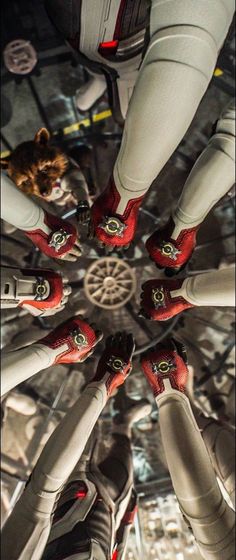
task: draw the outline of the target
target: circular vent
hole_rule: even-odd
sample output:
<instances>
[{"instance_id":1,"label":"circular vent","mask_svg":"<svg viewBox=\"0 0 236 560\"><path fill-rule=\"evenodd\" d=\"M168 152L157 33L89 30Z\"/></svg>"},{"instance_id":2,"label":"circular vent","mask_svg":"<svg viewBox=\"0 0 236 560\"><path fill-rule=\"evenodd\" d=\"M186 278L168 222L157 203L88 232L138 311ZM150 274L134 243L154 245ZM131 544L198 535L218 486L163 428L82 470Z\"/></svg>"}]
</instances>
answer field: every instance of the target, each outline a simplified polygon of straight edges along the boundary
<instances>
[{"instance_id":1,"label":"circular vent","mask_svg":"<svg viewBox=\"0 0 236 560\"><path fill-rule=\"evenodd\" d=\"M21 75L29 74L35 66L37 62L37 55L35 50L32 44L28 41L21 39L17 39L7 44L3 52L4 61L7 68L10 72Z\"/></svg>"},{"instance_id":2,"label":"circular vent","mask_svg":"<svg viewBox=\"0 0 236 560\"><path fill-rule=\"evenodd\" d=\"M90 302L91 302L95 305L105 309L116 309L125 305L132 297L136 289L136 279L134 271L131 268L126 262L120 259L111 257L105 257L97 260L89 267L85 275L84 284L85 293Z\"/></svg>"}]
</instances>

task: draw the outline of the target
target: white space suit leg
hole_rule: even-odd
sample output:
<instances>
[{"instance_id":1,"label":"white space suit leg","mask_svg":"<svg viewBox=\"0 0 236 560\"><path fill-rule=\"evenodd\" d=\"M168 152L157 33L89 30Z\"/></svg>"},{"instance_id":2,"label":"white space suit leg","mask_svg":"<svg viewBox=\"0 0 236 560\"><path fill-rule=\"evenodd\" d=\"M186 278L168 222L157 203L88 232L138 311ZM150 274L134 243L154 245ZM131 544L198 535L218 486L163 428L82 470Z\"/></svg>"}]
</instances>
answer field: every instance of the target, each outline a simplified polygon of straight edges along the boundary
<instances>
[{"instance_id":1,"label":"white space suit leg","mask_svg":"<svg viewBox=\"0 0 236 560\"><path fill-rule=\"evenodd\" d=\"M129 105L138 76L139 72L139 68L126 72L128 73L123 72L121 76L117 78L117 87L119 96L120 108L121 114L124 120L126 118Z\"/></svg>"},{"instance_id":2,"label":"white space suit leg","mask_svg":"<svg viewBox=\"0 0 236 560\"><path fill-rule=\"evenodd\" d=\"M175 492L184 516L191 527L201 552L202 556L205 560L233 560L234 554L234 512L224 500L217 482L214 470L212 465L199 429L195 420L187 397L179 392L171 389L170 394L166 391L156 399L159 410L160 429L167 462Z\"/></svg>"},{"instance_id":3,"label":"white space suit leg","mask_svg":"<svg viewBox=\"0 0 236 560\"><path fill-rule=\"evenodd\" d=\"M116 410L112 432L114 441L107 455L100 464L98 439L94 432L85 449L80 460L71 474L63 490L57 503L53 518L53 524L43 558L43 560L51 560L56 557L58 551L65 550L68 560L76 551L78 559L89 560L103 560L113 557L112 551L118 546L117 553L117 560L124 559L125 547L133 520L137 509L136 505L137 499L136 493L132 491L133 483L133 466L131 445L126 433L130 433L130 425L142 417L151 410L151 405L146 400L134 401L129 399L121 388L116 396L113 406ZM78 525L82 536L88 530L88 543L78 538L75 545L74 536L78 530ZM122 432L117 432L121 421L123 428ZM82 493L79 500L76 498L78 490ZM96 540L98 540L96 553L93 547ZM87 490L83 496L84 484ZM99 494L102 500L95 500ZM102 534L99 527L103 527ZM126 423L126 431L123 429Z\"/></svg>"},{"instance_id":4,"label":"white space suit leg","mask_svg":"<svg viewBox=\"0 0 236 560\"><path fill-rule=\"evenodd\" d=\"M235 508L235 428L210 417L207 417L201 413L200 409L191 404L199 428L200 428L203 439L211 459L215 472L223 484L230 498L233 507Z\"/></svg>"},{"instance_id":5,"label":"white space suit leg","mask_svg":"<svg viewBox=\"0 0 236 560\"><path fill-rule=\"evenodd\" d=\"M234 183L235 179L235 101L233 100L226 107L217 123L216 131L208 143L206 148L196 162L186 182L175 212L164 227L153 233L146 243L147 250L159 268L166 268L172 273L178 272L190 259L196 244L196 236L199 226L213 206L227 193Z\"/></svg>"},{"instance_id":6,"label":"white space suit leg","mask_svg":"<svg viewBox=\"0 0 236 560\"><path fill-rule=\"evenodd\" d=\"M175 228L172 234L172 238L176 240L182 229L195 227L201 223L216 202L226 194L235 182L235 101L231 101L229 105L224 110L217 124L216 132L210 140L206 148L198 159L191 172L186 182L173 218L175 223Z\"/></svg>"},{"instance_id":7,"label":"white space suit leg","mask_svg":"<svg viewBox=\"0 0 236 560\"><path fill-rule=\"evenodd\" d=\"M207 147L196 163L186 183L173 219L173 226L169 223L161 230L154 233L147 242L146 246L153 260L161 267L171 267L177 271L185 264L192 254L196 241L196 233L197 227L205 217L214 204L232 187L235 179L235 102L231 101L222 114L217 124L216 132L211 139ZM171 307L172 299L181 295L187 303L200 306L235 306L235 269L228 268L206 274L198 275L192 278L188 278L181 282L179 287L172 290L170 285L166 281L166 289L170 295L169 307L168 311L169 315L164 317L162 313L152 311L152 317L158 320L174 316L175 301ZM174 246L172 239L178 240ZM155 287L158 288L158 280ZM145 291L148 293L148 286Z\"/></svg>"},{"instance_id":8,"label":"white space suit leg","mask_svg":"<svg viewBox=\"0 0 236 560\"><path fill-rule=\"evenodd\" d=\"M105 190L96 200L91 210L94 233L99 242L107 245L127 248L134 237L138 218L138 210L145 194L172 154L188 129L213 74L219 50L228 31L234 12L234 0L216 0L213 7L212 0L152 0L150 18L150 41L134 89L128 108L120 150L114 167L113 174Z\"/></svg>"},{"instance_id":9,"label":"white space suit leg","mask_svg":"<svg viewBox=\"0 0 236 560\"><path fill-rule=\"evenodd\" d=\"M193 0L152 0L150 23L151 40L140 71L128 109L120 151L114 169L114 178L116 187L121 197L116 212L122 215L129 199L137 198L144 194L176 148L188 128L212 76L218 54L231 22L234 11L234 0L215 1L213 6L211 1L201 0L197 3Z\"/></svg>"},{"instance_id":10,"label":"white space suit leg","mask_svg":"<svg viewBox=\"0 0 236 560\"><path fill-rule=\"evenodd\" d=\"M99 361L94 379L86 388L82 394L57 427L47 442L36 464L26 488L4 526L2 535L3 557L12 560L39 560L42 556L49 534L51 526L51 516L57 495L68 479L78 462L95 425L109 397L119 386L123 384L131 368L131 360L134 347L133 336L118 332L118 336L109 337L107 345Z\"/></svg>"},{"instance_id":11,"label":"white space suit leg","mask_svg":"<svg viewBox=\"0 0 236 560\"><path fill-rule=\"evenodd\" d=\"M152 0L150 18L150 42L141 67L128 108L120 150L114 167L113 174L105 190L96 200L91 210L93 231L98 241L112 248L114 246L127 248L134 237L137 224L139 207L145 194L176 148L186 132L211 79L219 52L234 14L234 0L216 0L213 7L212 0Z\"/></svg>"},{"instance_id":12,"label":"white space suit leg","mask_svg":"<svg viewBox=\"0 0 236 560\"><path fill-rule=\"evenodd\" d=\"M42 370L51 366L54 362L58 352L43 345L36 343L21 349L9 352L2 356L1 385L1 395L3 395L21 383Z\"/></svg>"},{"instance_id":13,"label":"white space suit leg","mask_svg":"<svg viewBox=\"0 0 236 560\"><path fill-rule=\"evenodd\" d=\"M18 229L26 231L42 227L43 225L44 211L29 197L25 195L16 187L11 179L5 173L1 171L1 218Z\"/></svg>"},{"instance_id":14,"label":"white space suit leg","mask_svg":"<svg viewBox=\"0 0 236 560\"><path fill-rule=\"evenodd\" d=\"M49 439L40 456L27 485L3 528L2 537L2 549L3 557L13 560L40 560L48 538L51 526L50 519L58 492L66 481L77 463L81 455L94 426L107 400L107 390L104 382L90 383L79 398L60 423Z\"/></svg>"},{"instance_id":15,"label":"white space suit leg","mask_svg":"<svg viewBox=\"0 0 236 560\"><path fill-rule=\"evenodd\" d=\"M201 274L185 279L180 289L170 291L171 297L182 296L185 300L193 305L200 306L235 306L235 267L227 267L229 268L222 269L207 273Z\"/></svg>"},{"instance_id":16,"label":"white space suit leg","mask_svg":"<svg viewBox=\"0 0 236 560\"><path fill-rule=\"evenodd\" d=\"M233 560L234 556L235 536L234 532L235 520L234 512L224 499L217 481L214 469L185 391L188 378L187 357L186 350L180 340L167 339L145 354L144 354L141 361L141 367L152 389L159 411L159 419L161 435L167 463L174 489L183 514L192 531L200 549L202 557L207 560Z\"/></svg>"}]
</instances>

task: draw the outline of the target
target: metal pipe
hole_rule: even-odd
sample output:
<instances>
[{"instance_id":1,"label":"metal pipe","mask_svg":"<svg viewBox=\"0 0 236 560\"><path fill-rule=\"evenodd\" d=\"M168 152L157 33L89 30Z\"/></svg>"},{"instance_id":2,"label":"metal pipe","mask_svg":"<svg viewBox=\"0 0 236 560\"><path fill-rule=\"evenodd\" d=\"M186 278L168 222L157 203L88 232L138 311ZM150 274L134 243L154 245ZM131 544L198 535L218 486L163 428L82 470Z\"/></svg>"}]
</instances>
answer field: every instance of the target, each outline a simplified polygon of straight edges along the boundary
<instances>
[{"instance_id":1,"label":"metal pipe","mask_svg":"<svg viewBox=\"0 0 236 560\"><path fill-rule=\"evenodd\" d=\"M139 557L137 560L141 560L143 557L144 553L142 541L141 529L141 525L139 517L139 513L137 511L137 513L134 520L135 535L136 537L137 549Z\"/></svg>"},{"instance_id":2,"label":"metal pipe","mask_svg":"<svg viewBox=\"0 0 236 560\"><path fill-rule=\"evenodd\" d=\"M155 337L148 343L140 348L136 348L133 355L139 355L151 348L162 341L162 340L166 338L166 336L170 334L178 322L179 320L179 316L175 316L169 325L166 329L162 334Z\"/></svg>"},{"instance_id":3,"label":"metal pipe","mask_svg":"<svg viewBox=\"0 0 236 560\"><path fill-rule=\"evenodd\" d=\"M1 134L1 140L5 145L10 152L14 149L13 148L11 145L2 133Z\"/></svg>"},{"instance_id":4,"label":"metal pipe","mask_svg":"<svg viewBox=\"0 0 236 560\"><path fill-rule=\"evenodd\" d=\"M51 134L53 132L49 121L46 113L40 99L31 76L27 76L26 79L28 83L33 97L37 106L38 110L43 122Z\"/></svg>"}]
</instances>

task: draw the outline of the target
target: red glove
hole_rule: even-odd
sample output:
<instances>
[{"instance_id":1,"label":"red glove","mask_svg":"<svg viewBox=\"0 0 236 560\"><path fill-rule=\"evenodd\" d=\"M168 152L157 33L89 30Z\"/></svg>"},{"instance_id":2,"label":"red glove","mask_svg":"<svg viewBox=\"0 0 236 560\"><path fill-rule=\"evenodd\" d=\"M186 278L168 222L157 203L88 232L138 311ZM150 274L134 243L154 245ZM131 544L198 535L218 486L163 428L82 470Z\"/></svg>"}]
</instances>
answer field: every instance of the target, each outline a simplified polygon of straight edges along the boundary
<instances>
[{"instance_id":1,"label":"red glove","mask_svg":"<svg viewBox=\"0 0 236 560\"><path fill-rule=\"evenodd\" d=\"M180 289L183 283L183 279L178 280L154 279L146 282L142 285L141 302L141 307L139 315L143 316L148 319L159 321L167 320L187 309L195 307L194 305L185 300L182 296L173 294L174 291Z\"/></svg>"},{"instance_id":2,"label":"red glove","mask_svg":"<svg viewBox=\"0 0 236 560\"><path fill-rule=\"evenodd\" d=\"M172 388L181 392L185 392L185 390L188 374L186 351L184 345L175 339L168 339L164 342L159 344L153 349L148 350L146 354L144 354L141 360L141 367L153 391L154 397L156 397L165 391L165 387L164 383L165 379L169 380Z\"/></svg>"},{"instance_id":3,"label":"red glove","mask_svg":"<svg viewBox=\"0 0 236 560\"><path fill-rule=\"evenodd\" d=\"M68 281L59 274L51 270L39 269L24 269L20 271L26 278L30 276L35 276L37 281L35 285L35 290L34 299L30 298L27 299L27 294L23 300L22 298L18 306L26 309L33 315L47 316L55 314L63 309L68 300L68 297L71 292L71 288L68 284Z\"/></svg>"},{"instance_id":4,"label":"red glove","mask_svg":"<svg viewBox=\"0 0 236 560\"><path fill-rule=\"evenodd\" d=\"M93 381L101 381L105 378L108 396L112 395L117 388L122 385L129 374L132 366L131 361L135 346L134 342L133 335L125 332L119 332L114 335L109 336L106 341L106 346L98 364L96 373Z\"/></svg>"},{"instance_id":5,"label":"red glove","mask_svg":"<svg viewBox=\"0 0 236 560\"><path fill-rule=\"evenodd\" d=\"M95 201L91 209L90 239L95 236L100 246L109 246L112 250L115 246L127 249L135 234L137 223L139 207L144 197L144 196L134 199L127 200L127 204L124 212L122 215L116 212L121 198L119 193L116 188L113 177L111 178L106 189Z\"/></svg>"},{"instance_id":6,"label":"red glove","mask_svg":"<svg viewBox=\"0 0 236 560\"><path fill-rule=\"evenodd\" d=\"M103 337L102 332L94 330L93 325L88 323L86 319L76 316L60 325L44 338L37 341L37 344L42 344L53 350L58 350L58 353L55 358L54 364L66 363L67 364L71 363L82 362L94 352L94 348Z\"/></svg>"},{"instance_id":7,"label":"red glove","mask_svg":"<svg viewBox=\"0 0 236 560\"><path fill-rule=\"evenodd\" d=\"M30 238L33 243L37 247L45 254L50 257L55 258L73 261L76 261L81 254L81 248L78 241L76 229L73 225L66 221L45 211L44 212L44 219L41 225L31 231L25 231L26 236Z\"/></svg>"},{"instance_id":8,"label":"red glove","mask_svg":"<svg viewBox=\"0 0 236 560\"><path fill-rule=\"evenodd\" d=\"M146 248L151 258L159 269L167 268L176 273L185 266L190 259L196 244L196 235L200 226L187 229L183 229L175 240L171 236L175 228L175 224L172 218L170 218L167 224L162 228L154 232L146 241Z\"/></svg>"}]
</instances>

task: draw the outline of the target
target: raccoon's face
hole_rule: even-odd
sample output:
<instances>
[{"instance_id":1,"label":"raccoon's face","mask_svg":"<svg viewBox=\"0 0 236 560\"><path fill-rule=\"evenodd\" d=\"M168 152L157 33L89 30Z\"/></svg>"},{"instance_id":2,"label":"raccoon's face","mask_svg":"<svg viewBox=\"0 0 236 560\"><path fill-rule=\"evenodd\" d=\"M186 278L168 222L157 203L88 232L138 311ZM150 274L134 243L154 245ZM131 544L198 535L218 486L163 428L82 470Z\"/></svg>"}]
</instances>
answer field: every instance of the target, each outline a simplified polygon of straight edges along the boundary
<instances>
[{"instance_id":1,"label":"raccoon's face","mask_svg":"<svg viewBox=\"0 0 236 560\"><path fill-rule=\"evenodd\" d=\"M1 160L1 168L7 169L8 174L19 189L23 191L24 193L46 198L50 195L57 179L63 176L68 165L68 158L62 153L60 149L49 145L50 134L44 127L36 133L34 140L21 143L13 151L7 160Z\"/></svg>"}]
</instances>

